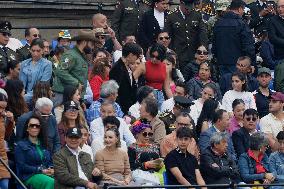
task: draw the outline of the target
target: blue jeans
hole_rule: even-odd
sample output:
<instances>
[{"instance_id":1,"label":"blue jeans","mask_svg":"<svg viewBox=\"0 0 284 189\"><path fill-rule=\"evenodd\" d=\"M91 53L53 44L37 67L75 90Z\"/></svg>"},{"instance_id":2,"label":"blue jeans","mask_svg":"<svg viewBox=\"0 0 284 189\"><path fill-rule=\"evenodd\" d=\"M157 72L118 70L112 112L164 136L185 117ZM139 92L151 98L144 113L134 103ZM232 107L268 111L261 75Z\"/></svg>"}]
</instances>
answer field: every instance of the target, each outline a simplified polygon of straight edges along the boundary
<instances>
[{"instance_id":1,"label":"blue jeans","mask_svg":"<svg viewBox=\"0 0 284 189\"><path fill-rule=\"evenodd\" d=\"M9 179L5 179L7 178L3 179L0 179L0 189L8 189L8 187Z\"/></svg>"}]
</instances>

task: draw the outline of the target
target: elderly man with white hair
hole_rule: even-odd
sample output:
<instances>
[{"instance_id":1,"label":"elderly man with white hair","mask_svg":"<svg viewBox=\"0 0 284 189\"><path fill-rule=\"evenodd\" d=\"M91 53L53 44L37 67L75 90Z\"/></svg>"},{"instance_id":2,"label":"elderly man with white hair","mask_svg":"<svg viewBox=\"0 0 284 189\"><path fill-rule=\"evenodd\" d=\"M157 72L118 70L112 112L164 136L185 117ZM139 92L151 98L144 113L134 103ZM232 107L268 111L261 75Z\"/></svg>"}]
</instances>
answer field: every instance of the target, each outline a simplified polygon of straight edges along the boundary
<instances>
[{"instance_id":1,"label":"elderly man with white hair","mask_svg":"<svg viewBox=\"0 0 284 189\"><path fill-rule=\"evenodd\" d=\"M90 123L95 119L100 117L101 116L100 109L102 103L106 101L108 101L113 104L117 117L121 117L122 118L124 114L123 113L119 104L115 102L118 95L118 92L119 86L116 81L112 80L110 80L105 82L104 82L101 87L100 94L100 98L97 100L92 102L92 103L89 108L86 112L86 118L88 123Z\"/></svg>"},{"instance_id":2,"label":"elderly man with white hair","mask_svg":"<svg viewBox=\"0 0 284 189\"><path fill-rule=\"evenodd\" d=\"M37 115L41 117L41 124L43 124L41 128L47 129L48 137L48 149L52 154L59 150L61 146L58 133L56 120L54 115L52 113L53 103L49 98L43 97L37 100L35 105L35 109L34 110L24 114L19 117L16 126L16 137L17 141L23 139L24 135L24 127L26 123L26 122L33 114Z\"/></svg>"}]
</instances>

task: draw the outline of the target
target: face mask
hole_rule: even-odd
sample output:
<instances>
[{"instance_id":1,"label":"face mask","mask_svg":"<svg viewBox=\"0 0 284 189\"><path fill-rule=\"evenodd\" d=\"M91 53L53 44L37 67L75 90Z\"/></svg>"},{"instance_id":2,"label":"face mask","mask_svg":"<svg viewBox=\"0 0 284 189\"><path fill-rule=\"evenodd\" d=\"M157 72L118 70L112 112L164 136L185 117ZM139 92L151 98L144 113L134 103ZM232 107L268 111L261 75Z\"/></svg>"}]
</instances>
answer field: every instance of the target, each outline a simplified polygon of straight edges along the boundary
<instances>
[{"instance_id":1,"label":"face mask","mask_svg":"<svg viewBox=\"0 0 284 189\"><path fill-rule=\"evenodd\" d=\"M88 46L86 46L86 48L85 46L83 50L85 54L92 54L93 53L93 49Z\"/></svg>"}]
</instances>

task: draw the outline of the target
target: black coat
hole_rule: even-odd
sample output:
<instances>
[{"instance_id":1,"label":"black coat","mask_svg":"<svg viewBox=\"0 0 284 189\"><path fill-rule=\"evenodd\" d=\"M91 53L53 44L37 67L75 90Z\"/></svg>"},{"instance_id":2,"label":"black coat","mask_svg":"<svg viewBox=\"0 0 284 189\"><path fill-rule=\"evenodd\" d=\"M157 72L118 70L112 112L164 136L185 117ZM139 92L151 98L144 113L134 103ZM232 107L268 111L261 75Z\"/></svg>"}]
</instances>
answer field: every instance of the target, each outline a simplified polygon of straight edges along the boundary
<instances>
[{"instance_id":1,"label":"black coat","mask_svg":"<svg viewBox=\"0 0 284 189\"><path fill-rule=\"evenodd\" d=\"M247 152L249 148L250 144L250 137L249 132L243 127L238 130L232 133L232 139L235 151L238 157L243 153Z\"/></svg>"},{"instance_id":2,"label":"black coat","mask_svg":"<svg viewBox=\"0 0 284 189\"><path fill-rule=\"evenodd\" d=\"M251 19L249 25L252 28L258 31L260 30L267 29L268 24L269 20L273 15L274 14L268 14L262 18L259 15L259 14L263 9L267 8L267 4L273 4L273 6L275 9L276 11L276 6L275 2L271 1L267 1L262 7L259 2L260 1L256 1L251 3L248 5L248 8L250 8L251 15Z\"/></svg>"},{"instance_id":3,"label":"black coat","mask_svg":"<svg viewBox=\"0 0 284 189\"><path fill-rule=\"evenodd\" d=\"M161 31L159 24L154 15L154 9L151 9L143 14L140 24L139 23L138 33L137 35L139 44L141 45L145 52L156 40L158 35ZM164 20L165 21L167 14L165 11Z\"/></svg>"},{"instance_id":4,"label":"black coat","mask_svg":"<svg viewBox=\"0 0 284 189\"><path fill-rule=\"evenodd\" d=\"M127 69L121 58L114 64L114 65L110 71L109 76L110 79L114 80L118 83L119 87L118 93L117 102L121 107L122 110L124 114L127 114L129 109L136 101L136 86L134 78L132 77L133 85L131 85L131 82L129 74Z\"/></svg>"},{"instance_id":5,"label":"black coat","mask_svg":"<svg viewBox=\"0 0 284 189\"><path fill-rule=\"evenodd\" d=\"M277 16L275 16L270 19L268 31L269 37L270 42L272 43L274 47L274 51L276 59L277 60L279 60L284 59L284 19L280 18L277 14Z\"/></svg>"},{"instance_id":6,"label":"black coat","mask_svg":"<svg viewBox=\"0 0 284 189\"><path fill-rule=\"evenodd\" d=\"M237 59L241 56L249 56L252 61L252 65L255 65L256 58L255 54L254 39L251 31L247 24L244 22L240 16L230 11L224 14L223 16L218 19L214 26L213 33L213 42L212 51L214 55L215 55L217 59L217 63L220 65L236 65Z\"/></svg>"}]
</instances>

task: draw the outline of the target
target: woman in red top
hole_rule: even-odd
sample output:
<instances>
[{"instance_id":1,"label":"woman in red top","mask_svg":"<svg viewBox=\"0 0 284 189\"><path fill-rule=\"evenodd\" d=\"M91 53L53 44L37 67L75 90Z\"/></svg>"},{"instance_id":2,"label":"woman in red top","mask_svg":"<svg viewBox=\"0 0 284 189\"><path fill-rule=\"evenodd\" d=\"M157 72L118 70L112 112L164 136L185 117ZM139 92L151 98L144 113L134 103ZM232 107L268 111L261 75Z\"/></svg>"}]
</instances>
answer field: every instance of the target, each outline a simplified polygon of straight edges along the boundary
<instances>
[{"instance_id":1,"label":"woman in red top","mask_svg":"<svg viewBox=\"0 0 284 189\"><path fill-rule=\"evenodd\" d=\"M108 81L109 79L109 73L111 66L109 62L108 58L98 58L94 63L93 69L92 70L89 76L89 81L93 94L93 99L94 101L99 99L100 95L100 88L103 82Z\"/></svg>"},{"instance_id":2,"label":"woman in red top","mask_svg":"<svg viewBox=\"0 0 284 189\"><path fill-rule=\"evenodd\" d=\"M159 108L160 110L161 105L164 100L164 96L162 90L164 89L165 92L167 96L167 98L171 98L173 96L170 88L169 75L168 70L167 72L166 66L163 62L165 58L167 49L162 45L157 43L150 48L150 60L149 60L144 64L140 64L140 65L133 73L134 78L137 79L140 75L144 74L146 82L146 85L151 87L154 88L154 93L156 98L158 102Z\"/></svg>"}]
</instances>

